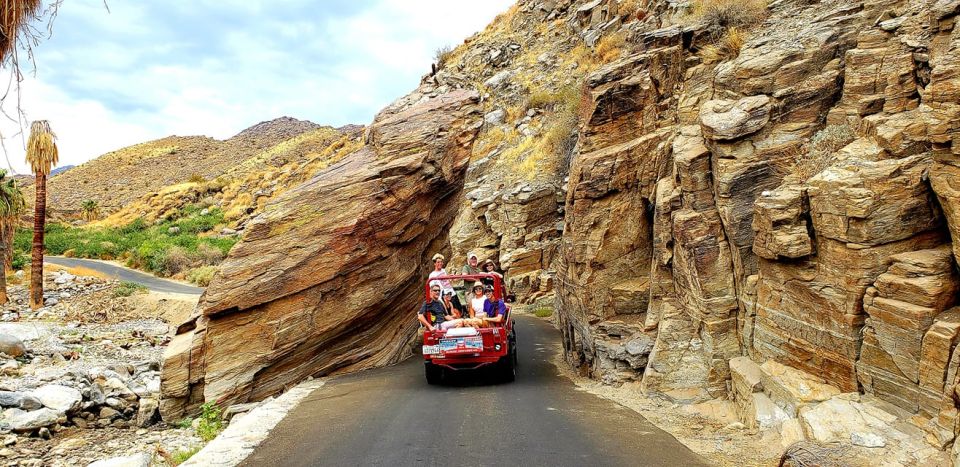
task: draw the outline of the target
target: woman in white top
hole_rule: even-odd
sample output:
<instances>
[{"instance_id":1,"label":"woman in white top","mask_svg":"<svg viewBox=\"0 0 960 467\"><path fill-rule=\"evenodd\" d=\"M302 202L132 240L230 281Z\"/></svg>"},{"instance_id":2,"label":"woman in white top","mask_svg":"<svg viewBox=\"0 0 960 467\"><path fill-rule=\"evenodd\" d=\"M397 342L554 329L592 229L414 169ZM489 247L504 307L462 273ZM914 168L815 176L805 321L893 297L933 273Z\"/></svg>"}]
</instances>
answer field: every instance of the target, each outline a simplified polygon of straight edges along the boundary
<instances>
[{"instance_id":1,"label":"woman in white top","mask_svg":"<svg viewBox=\"0 0 960 467\"><path fill-rule=\"evenodd\" d=\"M486 316L485 311L485 304L487 299L483 291L483 285L481 281L476 281L473 286L469 302L469 313L471 318L479 318L481 319Z\"/></svg>"}]
</instances>

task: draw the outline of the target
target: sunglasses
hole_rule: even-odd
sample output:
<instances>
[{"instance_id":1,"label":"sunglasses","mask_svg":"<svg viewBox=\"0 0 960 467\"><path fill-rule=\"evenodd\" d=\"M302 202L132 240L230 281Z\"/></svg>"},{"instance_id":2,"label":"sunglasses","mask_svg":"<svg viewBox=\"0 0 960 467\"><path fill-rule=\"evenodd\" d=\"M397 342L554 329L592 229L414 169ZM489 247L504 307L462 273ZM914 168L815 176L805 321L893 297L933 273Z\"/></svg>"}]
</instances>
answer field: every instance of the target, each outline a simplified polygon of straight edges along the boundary
<instances>
[{"instance_id":1,"label":"sunglasses","mask_svg":"<svg viewBox=\"0 0 960 467\"><path fill-rule=\"evenodd\" d=\"M431 292L434 292L439 293L440 291L440 289L431 289Z\"/></svg>"}]
</instances>

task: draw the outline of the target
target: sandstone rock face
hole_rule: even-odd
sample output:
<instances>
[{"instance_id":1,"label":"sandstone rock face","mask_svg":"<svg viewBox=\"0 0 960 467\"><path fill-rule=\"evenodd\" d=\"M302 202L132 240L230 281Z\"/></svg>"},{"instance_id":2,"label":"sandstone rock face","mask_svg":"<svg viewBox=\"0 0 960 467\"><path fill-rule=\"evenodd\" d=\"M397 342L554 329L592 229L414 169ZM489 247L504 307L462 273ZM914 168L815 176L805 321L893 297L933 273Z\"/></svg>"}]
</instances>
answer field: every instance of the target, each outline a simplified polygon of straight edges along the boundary
<instances>
[{"instance_id":1,"label":"sandstone rock face","mask_svg":"<svg viewBox=\"0 0 960 467\"><path fill-rule=\"evenodd\" d=\"M661 101L673 99L673 87L680 79L680 47L667 47L621 59L600 69L587 80L591 96L590 115L580 136L579 153L571 165L558 272L558 307L564 310L562 317L566 348L585 364L592 365L597 356L591 325L615 317L619 313L636 315L638 330L643 329L645 308L638 316L640 302L625 303L623 289L637 287L623 284L625 280L643 283L650 270L652 246L648 243L652 233L650 213L656 182L672 165L669 158L671 136L669 132L657 130L658 125L673 118L670 110L660 113Z\"/></svg>"},{"instance_id":2,"label":"sandstone rock face","mask_svg":"<svg viewBox=\"0 0 960 467\"><path fill-rule=\"evenodd\" d=\"M956 315L942 312L955 302L955 297L960 284L954 268L950 248L946 247L933 250L923 250L895 255L889 259L893 262L887 272L879 276L872 287L867 290L864 307L868 315L858 373L865 390L906 409L916 412L921 408L921 387L920 380L921 360L924 368L924 382L931 392L922 408L929 416L935 412L942 394L946 371L955 339ZM936 329L927 337L928 332L936 322Z\"/></svg>"},{"instance_id":3,"label":"sandstone rock face","mask_svg":"<svg viewBox=\"0 0 960 467\"><path fill-rule=\"evenodd\" d=\"M693 26L685 36L663 16L658 24L633 26L630 53L594 71L586 81L578 144L570 167L560 249L556 259L557 304L568 361L599 379L613 383L637 379L624 372L640 372L643 391L684 403L732 395L746 425L785 424L768 406L767 399L790 417L790 439L839 440L873 446L891 442L874 437L868 415L848 411L837 393L859 391L919 415L943 448L960 432L957 403L959 325L953 306L960 301L956 264L960 254L960 86L960 35L954 25L960 11L954 2L868 2L770 3L766 21L752 28L738 56L711 65L693 54L704 34ZM649 294L638 330L656 338L644 368L609 364L608 324L625 320L643 289ZM809 421L840 411L862 419L857 427L825 427L796 418L805 406Z\"/></svg>"},{"instance_id":4,"label":"sandstone rock face","mask_svg":"<svg viewBox=\"0 0 960 467\"><path fill-rule=\"evenodd\" d=\"M369 130L366 146L274 202L248 229L242 242L234 248L202 298L194 320L181 326L166 352L161 383L163 418L174 419L205 400L228 404L262 399L305 377L394 363L406 355L407 343L416 328L414 315L422 294L421 266L446 242L446 233L455 215L469 155L481 117L475 92L460 90L443 93L423 88L379 113Z\"/></svg>"}]
</instances>

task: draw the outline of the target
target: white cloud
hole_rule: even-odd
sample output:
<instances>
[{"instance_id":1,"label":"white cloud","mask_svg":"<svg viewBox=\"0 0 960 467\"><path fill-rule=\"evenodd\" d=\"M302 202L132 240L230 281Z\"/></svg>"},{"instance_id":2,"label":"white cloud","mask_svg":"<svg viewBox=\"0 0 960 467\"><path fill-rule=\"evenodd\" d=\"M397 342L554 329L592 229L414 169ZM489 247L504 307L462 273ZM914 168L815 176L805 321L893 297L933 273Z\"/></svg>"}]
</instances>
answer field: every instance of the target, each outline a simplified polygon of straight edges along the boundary
<instances>
[{"instance_id":1,"label":"white cloud","mask_svg":"<svg viewBox=\"0 0 960 467\"><path fill-rule=\"evenodd\" d=\"M114 149L171 134L202 134L219 138L228 137L257 122L286 115L325 124L367 123L380 108L414 88L429 67L435 50L442 45L457 45L511 5L511 0L423 0L416 2L396 0L329 2L320 7L305 0L288 0L284 2L199 0L193 2L154 0L133 2L111 2L109 15L99 2L65 2L54 26L54 36L37 49L38 77L28 77L22 87L22 107L29 119L49 119L59 137L61 165L77 164ZM14 137L20 126L0 120L0 127L14 169L24 172L22 138ZM8 112L16 105L9 98L3 105Z\"/></svg>"}]
</instances>

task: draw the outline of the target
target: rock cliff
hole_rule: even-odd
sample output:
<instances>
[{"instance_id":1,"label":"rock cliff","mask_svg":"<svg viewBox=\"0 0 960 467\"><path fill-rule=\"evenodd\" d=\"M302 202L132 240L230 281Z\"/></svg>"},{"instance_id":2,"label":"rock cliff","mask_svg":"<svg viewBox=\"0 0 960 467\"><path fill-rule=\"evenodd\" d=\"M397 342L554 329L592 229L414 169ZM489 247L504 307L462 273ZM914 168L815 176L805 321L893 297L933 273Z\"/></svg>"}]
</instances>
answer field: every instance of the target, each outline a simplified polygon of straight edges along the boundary
<instances>
[{"instance_id":1,"label":"rock cliff","mask_svg":"<svg viewBox=\"0 0 960 467\"><path fill-rule=\"evenodd\" d=\"M227 404L263 399L308 376L355 370L396 362L409 354L408 342L417 326L412 318L423 285L419 265L428 264L430 255L444 244L460 198L464 175L480 119L475 91L436 89L426 86L379 113L366 134L366 145L299 187L282 195L251 223L243 240L234 248L202 298L196 315L181 326L165 354L161 384L163 396L160 409L165 419L175 419L206 400Z\"/></svg>"}]
</instances>

